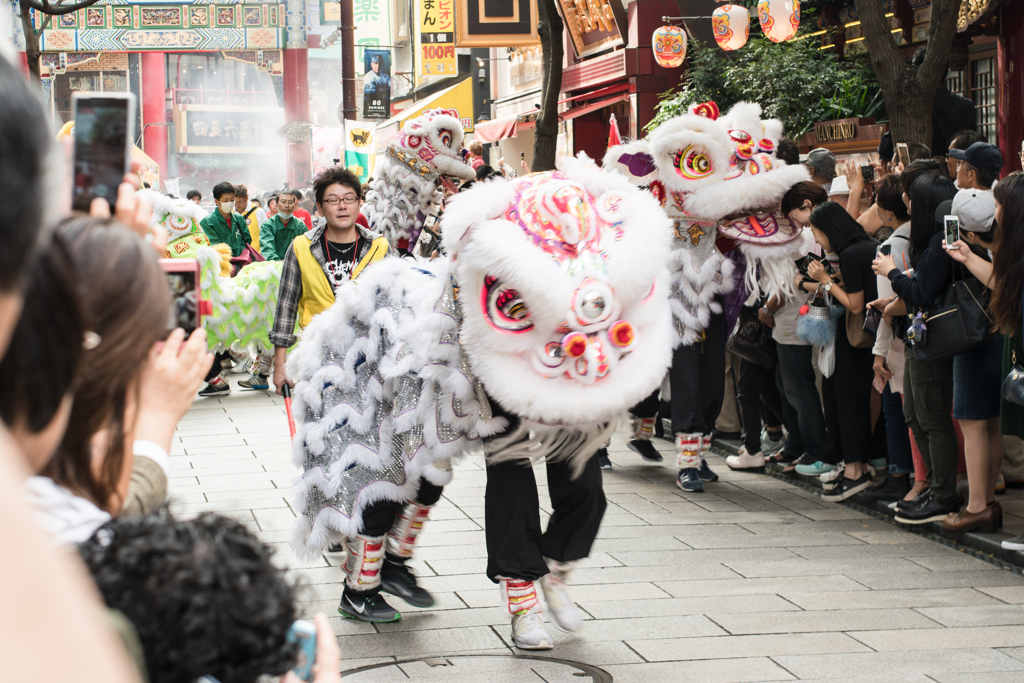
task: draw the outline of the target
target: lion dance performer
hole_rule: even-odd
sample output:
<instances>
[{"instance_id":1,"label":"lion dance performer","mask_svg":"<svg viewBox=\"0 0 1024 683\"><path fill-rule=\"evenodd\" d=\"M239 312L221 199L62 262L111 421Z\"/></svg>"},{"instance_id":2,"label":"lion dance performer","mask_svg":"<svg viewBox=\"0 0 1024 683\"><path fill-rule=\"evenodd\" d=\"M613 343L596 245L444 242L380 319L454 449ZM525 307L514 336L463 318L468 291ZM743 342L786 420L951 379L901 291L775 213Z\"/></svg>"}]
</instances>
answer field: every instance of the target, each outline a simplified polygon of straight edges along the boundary
<instances>
[{"instance_id":1,"label":"lion dance performer","mask_svg":"<svg viewBox=\"0 0 1024 683\"><path fill-rule=\"evenodd\" d=\"M441 221L446 257L429 262L388 258L368 269L353 286L339 287L337 303L311 322L289 364L289 374L297 380L295 412L302 424L294 444L294 460L305 470L294 491L299 518L294 541L298 551L314 556L341 539L348 545L347 580L340 611L350 596L362 600L379 590L388 552L412 534L367 535L367 513L383 500L400 505L414 499L423 479L437 486L450 480L451 461L483 447L488 469L486 508L489 578L498 584L512 621L512 639L520 649L551 648L534 582L539 579L556 626L575 631L582 621L565 588L571 569L589 553L606 505L594 454L614 428L616 415L650 393L666 373L672 345L666 261L671 226L650 195L582 160L567 160L562 171L534 174L512 181L492 179L452 198ZM536 484L530 462L545 459L554 512L545 532L541 534Z\"/></svg>"},{"instance_id":2,"label":"lion dance performer","mask_svg":"<svg viewBox=\"0 0 1024 683\"><path fill-rule=\"evenodd\" d=\"M652 192L673 224L671 306L676 344L670 374L672 426L677 452L677 485L686 492L703 492L705 483L718 480L704 457L711 447L711 432L723 402L725 355L729 326L721 300L739 285L740 291L730 299L741 304L751 293L793 294L792 261L799 256L800 230L777 208L788 188L810 177L802 166L788 166L775 158L775 150L784 128L779 120L761 120L759 104L740 102L722 117L713 101L691 106L689 112L663 123L645 140L614 147L604 156L604 169L621 174ZM647 459L661 460L650 441L657 417L658 397L657 391L632 409L634 437L629 446Z\"/></svg>"}]
</instances>

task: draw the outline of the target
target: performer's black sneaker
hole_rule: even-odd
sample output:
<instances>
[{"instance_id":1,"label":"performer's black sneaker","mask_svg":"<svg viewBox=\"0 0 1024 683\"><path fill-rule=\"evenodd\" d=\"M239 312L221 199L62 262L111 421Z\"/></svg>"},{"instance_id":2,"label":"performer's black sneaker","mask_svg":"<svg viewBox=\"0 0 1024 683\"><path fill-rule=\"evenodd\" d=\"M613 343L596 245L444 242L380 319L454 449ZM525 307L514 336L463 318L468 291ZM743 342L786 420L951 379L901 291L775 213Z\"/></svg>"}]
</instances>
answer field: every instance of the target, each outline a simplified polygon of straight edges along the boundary
<instances>
[{"instance_id":1,"label":"performer's black sneaker","mask_svg":"<svg viewBox=\"0 0 1024 683\"><path fill-rule=\"evenodd\" d=\"M626 444L630 449L640 455L643 460L650 462L661 462L664 458L657 450L650 440L640 439L632 439Z\"/></svg>"},{"instance_id":2,"label":"performer's black sneaker","mask_svg":"<svg viewBox=\"0 0 1024 683\"><path fill-rule=\"evenodd\" d=\"M222 380L215 384L209 383L202 389L198 393L198 395L206 397L208 396L231 395L231 388L227 381Z\"/></svg>"},{"instance_id":3,"label":"performer's black sneaker","mask_svg":"<svg viewBox=\"0 0 1024 683\"><path fill-rule=\"evenodd\" d=\"M404 562L393 560L385 555L381 572L381 586L383 591L401 598L409 604L416 607L424 608L434 606L435 600L430 593L418 585L415 576Z\"/></svg>"},{"instance_id":4,"label":"performer's black sneaker","mask_svg":"<svg viewBox=\"0 0 1024 683\"><path fill-rule=\"evenodd\" d=\"M686 492L704 492L704 484L700 478L698 468L694 467L684 468L679 470L676 483L679 488Z\"/></svg>"},{"instance_id":5,"label":"performer's black sneaker","mask_svg":"<svg viewBox=\"0 0 1024 683\"><path fill-rule=\"evenodd\" d=\"M402 614L390 606L379 592L375 592L368 594L363 594L346 589L342 596L338 609L339 614L345 617L371 623L392 622L401 620Z\"/></svg>"},{"instance_id":6,"label":"performer's black sneaker","mask_svg":"<svg viewBox=\"0 0 1024 683\"><path fill-rule=\"evenodd\" d=\"M612 469L612 465L606 448L600 448L596 454L600 469L607 470Z\"/></svg>"}]
</instances>

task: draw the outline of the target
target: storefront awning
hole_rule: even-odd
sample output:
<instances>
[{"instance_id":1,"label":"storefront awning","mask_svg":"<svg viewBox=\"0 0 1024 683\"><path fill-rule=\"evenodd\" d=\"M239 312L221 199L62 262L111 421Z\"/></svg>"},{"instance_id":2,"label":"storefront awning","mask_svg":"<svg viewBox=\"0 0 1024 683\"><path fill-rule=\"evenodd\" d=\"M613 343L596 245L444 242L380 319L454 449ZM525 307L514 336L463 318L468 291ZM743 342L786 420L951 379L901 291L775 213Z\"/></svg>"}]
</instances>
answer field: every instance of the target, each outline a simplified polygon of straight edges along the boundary
<instances>
[{"instance_id":1,"label":"storefront awning","mask_svg":"<svg viewBox=\"0 0 1024 683\"><path fill-rule=\"evenodd\" d=\"M496 142L503 139L516 137L517 133L517 127L518 121L516 116L511 118L480 122L477 123L474 131L475 140L484 144Z\"/></svg>"},{"instance_id":2,"label":"storefront awning","mask_svg":"<svg viewBox=\"0 0 1024 683\"><path fill-rule=\"evenodd\" d=\"M563 120L570 120L577 117L608 106L624 100L628 100L630 95L627 91L614 96L588 104L584 106L571 108L559 114Z\"/></svg>"},{"instance_id":3,"label":"storefront awning","mask_svg":"<svg viewBox=\"0 0 1024 683\"><path fill-rule=\"evenodd\" d=\"M471 78L467 78L452 86L440 91L418 102L377 126L377 152L382 151L393 136L404 126L405 122L417 116L428 109L443 109L461 121L465 132L473 132L474 113Z\"/></svg>"}]
</instances>

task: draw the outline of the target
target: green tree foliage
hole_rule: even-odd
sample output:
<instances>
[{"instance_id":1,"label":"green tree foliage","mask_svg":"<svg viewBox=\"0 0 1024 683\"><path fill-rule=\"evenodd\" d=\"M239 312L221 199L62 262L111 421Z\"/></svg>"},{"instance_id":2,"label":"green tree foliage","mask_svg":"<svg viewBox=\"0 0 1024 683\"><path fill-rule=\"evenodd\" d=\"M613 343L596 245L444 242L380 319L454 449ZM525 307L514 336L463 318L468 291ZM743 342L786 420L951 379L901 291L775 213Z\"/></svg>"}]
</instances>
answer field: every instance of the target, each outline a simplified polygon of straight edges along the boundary
<instances>
[{"instance_id":1,"label":"green tree foliage","mask_svg":"<svg viewBox=\"0 0 1024 683\"><path fill-rule=\"evenodd\" d=\"M689 68L678 87L664 94L655 117L647 127L649 132L665 121L686 112L691 103L714 101L723 113L740 100L760 103L765 118L779 118L784 124L787 137L796 138L812 128L814 123L837 118L875 116L882 120L885 115L879 88L870 65L861 60L840 61L831 51L818 49L818 40L808 39L774 43L765 38L752 36L744 48L735 52L727 52L691 39L689 46Z\"/></svg>"}]
</instances>

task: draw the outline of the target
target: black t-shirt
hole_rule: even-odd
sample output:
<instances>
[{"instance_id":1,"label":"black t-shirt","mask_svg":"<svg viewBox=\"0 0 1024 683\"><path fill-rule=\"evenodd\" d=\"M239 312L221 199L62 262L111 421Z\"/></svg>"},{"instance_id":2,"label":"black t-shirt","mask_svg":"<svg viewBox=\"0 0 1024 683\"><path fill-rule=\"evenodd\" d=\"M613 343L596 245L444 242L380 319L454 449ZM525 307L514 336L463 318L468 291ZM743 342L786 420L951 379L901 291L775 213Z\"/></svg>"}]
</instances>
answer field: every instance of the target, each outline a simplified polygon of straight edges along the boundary
<instances>
[{"instance_id":1,"label":"black t-shirt","mask_svg":"<svg viewBox=\"0 0 1024 683\"><path fill-rule=\"evenodd\" d=\"M336 287L340 284L350 279L352 271L356 265L356 248L358 240L345 244L326 241L327 251L325 258L328 274L332 287Z\"/></svg>"},{"instance_id":2,"label":"black t-shirt","mask_svg":"<svg viewBox=\"0 0 1024 683\"><path fill-rule=\"evenodd\" d=\"M844 291L848 294L864 292L864 306L878 298L876 276L872 269L872 263L875 257L878 243L871 239L853 241L840 255L839 262Z\"/></svg>"}]
</instances>

